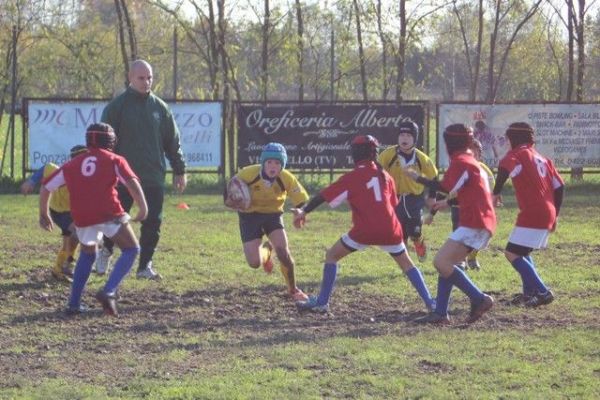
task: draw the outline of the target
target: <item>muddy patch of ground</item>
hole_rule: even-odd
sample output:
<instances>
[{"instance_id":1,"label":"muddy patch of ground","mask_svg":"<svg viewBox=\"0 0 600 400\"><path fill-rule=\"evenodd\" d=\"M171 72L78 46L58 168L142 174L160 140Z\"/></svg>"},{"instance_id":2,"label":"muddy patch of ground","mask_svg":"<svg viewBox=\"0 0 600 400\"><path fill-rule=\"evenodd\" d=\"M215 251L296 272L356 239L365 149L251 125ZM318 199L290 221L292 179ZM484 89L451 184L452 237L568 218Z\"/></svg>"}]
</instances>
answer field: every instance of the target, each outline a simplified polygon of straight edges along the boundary
<instances>
[{"instance_id":1,"label":"muddy patch of ground","mask_svg":"<svg viewBox=\"0 0 600 400\"><path fill-rule=\"evenodd\" d=\"M104 381L123 388L132 377L171 379L182 376L233 351L242 356L245 349L304 341L309 342L331 337L369 337L385 335L407 335L426 330L447 329L464 329L527 330L569 326L600 328L600 313L591 313L584 318L575 316L561 308L560 297L552 306L533 310L516 310L508 304L513 293L492 293L498 305L480 321L473 325L463 324L468 312L468 302L457 291L454 295L455 301L452 310L453 324L449 327L422 326L414 323L415 318L424 315L422 303L404 303L394 296L374 295L353 287L338 285L329 314L315 314L297 311L292 301L284 295L279 287L269 286L256 288L234 287L215 287L176 294L160 283L142 291L122 290L118 318L105 317L89 291L83 299L92 307L89 313L73 317L65 316L63 309L69 286L49 281L47 270L37 269L30 272L24 283L5 283L15 277L0 274L0 303L3 309L0 325L0 377L0 387L17 387L24 383L54 377L93 382ZM423 371L440 369L436 364L422 364ZM185 352L186 357L171 359L179 351Z\"/></svg>"}]
</instances>

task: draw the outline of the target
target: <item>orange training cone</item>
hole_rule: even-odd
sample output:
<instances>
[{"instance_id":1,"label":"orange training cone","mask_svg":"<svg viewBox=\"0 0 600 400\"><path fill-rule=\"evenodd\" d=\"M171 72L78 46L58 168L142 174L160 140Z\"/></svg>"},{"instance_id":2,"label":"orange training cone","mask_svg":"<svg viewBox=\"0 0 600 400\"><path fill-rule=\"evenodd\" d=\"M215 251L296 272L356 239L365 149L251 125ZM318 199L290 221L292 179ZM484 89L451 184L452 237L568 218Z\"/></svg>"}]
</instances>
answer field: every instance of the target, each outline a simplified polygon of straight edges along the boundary
<instances>
[{"instance_id":1,"label":"orange training cone","mask_svg":"<svg viewBox=\"0 0 600 400\"><path fill-rule=\"evenodd\" d=\"M179 209L185 210L189 210L189 206L184 202L182 202L178 204L177 207Z\"/></svg>"}]
</instances>

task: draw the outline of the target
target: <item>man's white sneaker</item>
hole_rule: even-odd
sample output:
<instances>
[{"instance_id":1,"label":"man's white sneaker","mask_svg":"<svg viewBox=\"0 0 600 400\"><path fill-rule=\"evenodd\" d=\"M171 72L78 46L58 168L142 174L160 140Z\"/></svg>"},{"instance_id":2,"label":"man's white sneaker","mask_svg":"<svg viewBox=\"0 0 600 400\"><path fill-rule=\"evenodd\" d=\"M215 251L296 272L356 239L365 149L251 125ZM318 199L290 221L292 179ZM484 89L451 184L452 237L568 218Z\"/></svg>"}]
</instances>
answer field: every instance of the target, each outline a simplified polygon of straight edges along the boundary
<instances>
[{"instance_id":1,"label":"man's white sneaker","mask_svg":"<svg viewBox=\"0 0 600 400\"><path fill-rule=\"evenodd\" d=\"M160 280L162 279L162 276L157 272L153 270L152 266L152 262L149 262L146 267L145 269L141 270L136 273L136 278L139 279Z\"/></svg>"},{"instance_id":2,"label":"man's white sneaker","mask_svg":"<svg viewBox=\"0 0 600 400\"><path fill-rule=\"evenodd\" d=\"M96 272L98 275L102 275L106 274L109 270L111 265L110 265L112 254L107 248L103 247L98 251L96 258Z\"/></svg>"}]
</instances>

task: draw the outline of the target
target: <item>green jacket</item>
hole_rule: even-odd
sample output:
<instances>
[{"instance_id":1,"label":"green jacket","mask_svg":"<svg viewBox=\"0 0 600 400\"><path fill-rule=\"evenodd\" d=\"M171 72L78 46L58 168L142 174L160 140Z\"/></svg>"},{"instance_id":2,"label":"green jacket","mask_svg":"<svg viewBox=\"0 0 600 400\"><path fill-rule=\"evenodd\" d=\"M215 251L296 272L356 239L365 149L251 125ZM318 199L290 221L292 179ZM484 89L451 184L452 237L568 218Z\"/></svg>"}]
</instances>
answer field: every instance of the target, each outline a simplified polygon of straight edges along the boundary
<instances>
[{"instance_id":1,"label":"green jacket","mask_svg":"<svg viewBox=\"0 0 600 400\"><path fill-rule=\"evenodd\" d=\"M174 118L167 104L153 93L147 95L141 94L129 87L124 92L116 97L105 106L100 121L110 124L115 130L118 141L114 152L126 158L133 170L141 180L141 184L145 186L165 186L166 165L165 158L167 158L175 174L180 175L185 173L185 161L180 145L180 135Z\"/></svg>"}]
</instances>

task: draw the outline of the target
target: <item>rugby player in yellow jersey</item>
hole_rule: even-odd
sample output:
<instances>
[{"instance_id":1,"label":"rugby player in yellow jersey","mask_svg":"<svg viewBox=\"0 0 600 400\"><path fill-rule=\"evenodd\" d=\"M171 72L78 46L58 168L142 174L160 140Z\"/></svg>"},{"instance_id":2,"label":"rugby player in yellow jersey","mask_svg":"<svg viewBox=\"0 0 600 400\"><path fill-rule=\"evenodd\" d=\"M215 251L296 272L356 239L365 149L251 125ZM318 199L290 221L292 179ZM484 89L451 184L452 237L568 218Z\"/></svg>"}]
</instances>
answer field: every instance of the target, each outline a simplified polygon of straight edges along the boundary
<instances>
[{"instance_id":1,"label":"rugby player in yellow jersey","mask_svg":"<svg viewBox=\"0 0 600 400\"><path fill-rule=\"evenodd\" d=\"M398 145L390 146L379 154L378 161L387 172L394 178L399 201L396 207L396 214L401 223L404 234L412 240L419 262L425 262L427 253L427 248L422 234L423 214L423 208L427 205L429 206L435 202L436 192L428 189L428 198L426 203L425 194L425 186L411 179L403 172L404 168L409 167L428 179L432 180L437 178L438 172L432 160L423 152L416 148L417 139L419 134L419 127L413 121L403 121L399 126Z\"/></svg>"},{"instance_id":2,"label":"rugby player in yellow jersey","mask_svg":"<svg viewBox=\"0 0 600 400\"><path fill-rule=\"evenodd\" d=\"M55 224L61 228L62 242L61 248L58 252L52 272L52 276L58 280L70 282L73 273L74 259L74 254L77 248L78 240L72 222L70 207L69 193L65 185L54 192L50 200L50 215ZM36 186L45 178L51 174L60 167L52 163L47 163L33 174L22 184L20 189L22 194L26 195L32 192ZM78 145L70 149L70 159L88 150L85 146Z\"/></svg>"},{"instance_id":3,"label":"rugby player in yellow jersey","mask_svg":"<svg viewBox=\"0 0 600 400\"><path fill-rule=\"evenodd\" d=\"M240 179L248 185L251 197L250 207L243 211L238 211L240 231L245 256L249 266L256 269L262 265L267 274L271 272L273 267L271 256L274 250L281 264L280 268L286 282L290 298L295 301L304 301L309 298L296 286L294 267L295 263L290 253L287 235L284 226L282 217L284 204L288 195L295 208L301 207L309 198L308 193L291 172L285 169L287 161L287 154L284 146L279 143L269 143L263 147L260 158L260 163L242 168L236 175ZM263 235L267 236L268 240L262 244Z\"/></svg>"}]
</instances>

